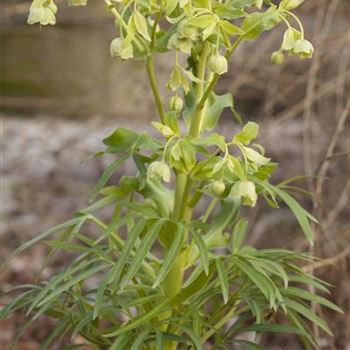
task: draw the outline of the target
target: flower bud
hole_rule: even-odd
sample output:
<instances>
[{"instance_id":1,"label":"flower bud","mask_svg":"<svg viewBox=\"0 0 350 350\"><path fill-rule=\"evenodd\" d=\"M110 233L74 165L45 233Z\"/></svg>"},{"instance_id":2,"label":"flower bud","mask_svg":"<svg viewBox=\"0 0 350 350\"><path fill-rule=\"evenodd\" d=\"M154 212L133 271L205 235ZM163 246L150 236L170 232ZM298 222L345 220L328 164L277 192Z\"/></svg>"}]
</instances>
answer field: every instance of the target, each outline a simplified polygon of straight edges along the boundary
<instances>
[{"instance_id":1,"label":"flower bud","mask_svg":"<svg viewBox=\"0 0 350 350\"><path fill-rule=\"evenodd\" d=\"M281 51L278 51L274 52L271 56L271 60L272 64L277 65L278 65L282 64L284 60L284 56L282 52Z\"/></svg>"},{"instance_id":2,"label":"flower bud","mask_svg":"<svg viewBox=\"0 0 350 350\"><path fill-rule=\"evenodd\" d=\"M148 176L153 177L157 177L163 179L163 181L168 182L170 181L170 169L166 163L162 161L156 161L152 163L151 163L148 168Z\"/></svg>"},{"instance_id":3,"label":"flower bud","mask_svg":"<svg viewBox=\"0 0 350 350\"><path fill-rule=\"evenodd\" d=\"M169 103L170 110L173 110L177 112L181 111L183 107L183 101L180 96L174 95L176 96L172 96Z\"/></svg>"},{"instance_id":4,"label":"flower bud","mask_svg":"<svg viewBox=\"0 0 350 350\"><path fill-rule=\"evenodd\" d=\"M228 68L228 64L226 58L223 56L217 53L209 57L208 64L208 68L214 73L221 75L227 72Z\"/></svg>"},{"instance_id":5,"label":"flower bud","mask_svg":"<svg viewBox=\"0 0 350 350\"><path fill-rule=\"evenodd\" d=\"M217 180L212 183L212 187L213 191L215 194L220 195L225 191L225 187L226 187L224 182L221 180Z\"/></svg>"}]
</instances>

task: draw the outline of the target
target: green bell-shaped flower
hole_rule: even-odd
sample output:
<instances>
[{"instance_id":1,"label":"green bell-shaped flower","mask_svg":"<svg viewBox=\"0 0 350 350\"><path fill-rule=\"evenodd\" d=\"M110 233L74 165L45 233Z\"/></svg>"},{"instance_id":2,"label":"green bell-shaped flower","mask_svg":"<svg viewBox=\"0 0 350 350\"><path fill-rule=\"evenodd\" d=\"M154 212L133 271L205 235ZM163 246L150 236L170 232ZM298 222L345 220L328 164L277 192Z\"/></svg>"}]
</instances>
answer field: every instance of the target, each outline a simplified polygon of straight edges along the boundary
<instances>
[{"instance_id":1,"label":"green bell-shaped flower","mask_svg":"<svg viewBox=\"0 0 350 350\"><path fill-rule=\"evenodd\" d=\"M301 58L311 58L313 54L314 50L313 46L308 40L304 39L301 39L297 40L294 46L293 51L296 54Z\"/></svg>"},{"instance_id":2,"label":"green bell-shaped flower","mask_svg":"<svg viewBox=\"0 0 350 350\"><path fill-rule=\"evenodd\" d=\"M173 96L172 96L169 102L169 106L170 110L172 110L178 112L182 110L184 104L182 98L177 95Z\"/></svg>"},{"instance_id":3,"label":"green bell-shaped flower","mask_svg":"<svg viewBox=\"0 0 350 350\"><path fill-rule=\"evenodd\" d=\"M228 65L227 60L224 56L217 53L209 57L208 64L208 68L214 73L221 75L227 72L228 70Z\"/></svg>"},{"instance_id":4,"label":"green bell-shaped flower","mask_svg":"<svg viewBox=\"0 0 350 350\"><path fill-rule=\"evenodd\" d=\"M147 172L149 177L155 177L163 179L163 181L168 182L170 182L170 175L171 175L169 166L164 162L162 161L155 161L149 165L148 170Z\"/></svg>"},{"instance_id":5,"label":"green bell-shaped flower","mask_svg":"<svg viewBox=\"0 0 350 350\"><path fill-rule=\"evenodd\" d=\"M194 41L198 38L198 28L197 28L190 24L185 21L181 21L183 22L180 22L177 29L179 39L180 38L186 38L191 40Z\"/></svg>"},{"instance_id":6,"label":"green bell-shaped flower","mask_svg":"<svg viewBox=\"0 0 350 350\"><path fill-rule=\"evenodd\" d=\"M116 38L112 40L110 47L110 53L112 57L121 57L122 59L126 59L134 57L133 56L133 47L131 42L125 39L120 38Z\"/></svg>"},{"instance_id":7,"label":"green bell-shaped flower","mask_svg":"<svg viewBox=\"0 0 350 350\"><path fill-rule=\"evenodd\" d=\"M41 0L34 0L31 5L30 8L29 15L27 21L28 24L34 24L38 23L42 25L54 25L56 24L56 20L55 15L57 12L57 7L53 1Z\"/></svg>"},{"instance_id":8,"label":"green bell-shaped flower","mask_svg":"<svg viewBox=\"0 0 350 350\"><path fill-rule=\"evenodd\" d=\"M46 7L39 7L41 8L37 8L31 9L28 18L27 23L31 25L34 24L39 23L42 25L54 25L56 24L56 20L55 16L52 12L51 10Z\"/></svg>"},{"instance_id":9,"label":"green bell-shaped flower","mask_svg":"<svg viewBox=\"0 0 350 350\"><path fill-rule=\"evenodd\" d=\"M253 182L249 181L238 181L232 188L230 194L230 196L237 199L241 199L243 203L251 207L255 207L257 200L257 195L255 185Z\"/></svg>"}]
</instances>

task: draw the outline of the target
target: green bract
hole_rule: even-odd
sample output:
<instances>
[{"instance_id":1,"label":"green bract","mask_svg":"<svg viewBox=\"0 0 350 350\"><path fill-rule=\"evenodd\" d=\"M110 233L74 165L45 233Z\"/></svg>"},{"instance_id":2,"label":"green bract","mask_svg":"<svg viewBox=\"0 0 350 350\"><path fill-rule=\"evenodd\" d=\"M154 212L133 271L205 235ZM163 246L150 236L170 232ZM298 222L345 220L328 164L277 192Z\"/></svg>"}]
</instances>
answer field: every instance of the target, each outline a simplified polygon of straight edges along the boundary
<instances>
[{"instance_id":1,"label":"green bract","mask_svg":"<svg viewBox=\"0 0 350 350\"><path fill-rule=\"evenodd\" d=\"M233 96L229 93L219 95L214 92L219 78L229 70L229 60L239 46L278 26L283 36L281 48L272 54L272 64L282 64L284 52L304 58L312 56L313 47L304 37L303 25L291 11L304 1L298 0L282 0L278 6L269 0L229 0L224 2L211 0L117 0L103 0L116 23L116 34L110 45L111 56L123 59L137 59L144 62L160 120L152 122L157 138L120 127L102 141L111 160L90 194L91 204L74 215L73 219L42 233L13 252L9 260L39 241L44 241L52 251L50 256L59 250L70 253L73 258L62 271L43 283L22 286L22 291L1 312L0 321L14 311L23 310L29 318L23 330L43 314L56 320L56 328L44 342L43 349L47 349L63 335L71 334L98 350L181 350L262 349L259 344L260 334L265 332L292 333L301 337L307 349L317 348L317 342L307 323L313 323L326 333L331 334L327 325L309 306L310 301L340 312L333 303L308 291L305 286L310 285L316 290L327 291L326 284L305 272L301 266L314 259L307 254L281 249L256 249L246 244L250 229L243 212L264 200L275 209L284 203L293 213L307 240L312 244L313 236L310 221L317 221L286 191L291 186L271 184L271 177L278 165L265 155L263 147L255 143L259 133L258 123L247 122L227 139L214 131L224 110L242 120L234 109ZM28 23L55 24L56 5L50 0L34 0L30 9ZM161 96L155 70L154 57L165 52L172 67L166 87L172 91L168 100ZM119 178L114 173L127 162L131 172ZM87 344L77 344L77 339L61 348L78 348ZM71 6L85 5L87 0L68 0ZM252 341L242 340L247 331L254 335Z\"/></svg>"},{"instance_id":2,"label":"green bract","mask_svg":"<svg viewBox=\"0 0 350 350\"><path fill-rule=\"evenodd\" d=\"M280 8L287 10L291 10L296 8L302 4L305 0L282 0L280 4Z\"/></svg>"}]
</instances>

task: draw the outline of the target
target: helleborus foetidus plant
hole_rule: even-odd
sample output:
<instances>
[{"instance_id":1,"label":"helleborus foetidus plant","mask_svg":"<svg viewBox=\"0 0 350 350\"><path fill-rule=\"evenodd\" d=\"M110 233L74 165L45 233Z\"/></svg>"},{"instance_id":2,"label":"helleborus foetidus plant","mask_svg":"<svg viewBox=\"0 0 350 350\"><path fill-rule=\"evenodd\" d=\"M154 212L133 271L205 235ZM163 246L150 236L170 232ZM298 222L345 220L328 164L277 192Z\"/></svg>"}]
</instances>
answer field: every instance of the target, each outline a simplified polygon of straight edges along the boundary
<instances>
[{"instance_id":1,"label":"helleborus foetidus plant","mask_svg":"<svg viewBox=\"0 0 350 350\"><path fill-rule=\"evenodd\" d=\"M311 322L328 334L332 334L325 322L310 309L310 301L340 312L337 307L322 297L309 292L304 286L311 286L316 290L327 292L326 284L303 271L302 264L312 259L307 254L281 249L256 249L244 243L249 222L241 215L241 207L254 207L258 200L265 200L276 209L281 201L291 209L310 243L313 239L309 220L315 220L282 185L273 185L269 180L277 165L265 155L262 147L254 143L259 131L257 123L247 122L230 140L213 131L224 109L229 108L234 112L231 94L217 95L214 90L220 76L228 71L228 62L239 46L276 27L281 31L281 48L272 54L272 63L281 64L285 53L303 58L312 57L313 47L305 38L302 24L293 11L303 0L283 0L277 4L270 0L117 0L104 0L118 28L110 46L111 57L144 60L160 118L152 123L159 137L120 128L104 139L105 151L116 158L107 168L91 193L91 205L77 213L74 218L43 233L16 250L9 259L41 240L53 249L51 255L62 250L74 253L74 259L64 270L48 281L16 288L24 290L2 312L2 319L17 309L24 310L28 318L23 331L41 315L45 314L57 320L56 327L41 347L46 350L64 334L79 336L94 349L178 349L260 349L259 338L264 332L293 333L299 336L306 349L319 347L310 329ZM174 60L167 85L172 94L168 102L161 97L155 73L154 56L170 51ZM28 23L55 24L56 6L52 0L34 0L30 8ZM108 182L111 176L129 158L135 164L135 173L123 176L116 185ZM105 207L114 208L110 220L102 220L99 210ZM93 224L99 232L98 239L92 239L88 232ZM70 6L86 5L87 0L69 0ZM254 339L243 341L242 333L253 332ZM96 283L87 283L93 278Z\"/></svg>"}]
</instances>

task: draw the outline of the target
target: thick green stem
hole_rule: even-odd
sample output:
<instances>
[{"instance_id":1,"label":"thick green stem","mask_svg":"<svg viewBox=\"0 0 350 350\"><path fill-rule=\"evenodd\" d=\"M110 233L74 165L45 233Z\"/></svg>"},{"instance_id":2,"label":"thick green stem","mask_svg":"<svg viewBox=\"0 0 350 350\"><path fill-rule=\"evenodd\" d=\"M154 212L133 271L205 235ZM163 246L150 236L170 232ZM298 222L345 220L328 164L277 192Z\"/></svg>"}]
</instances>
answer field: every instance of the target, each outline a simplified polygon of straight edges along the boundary
<instances>
[{"instance_id":1,"label":"thick green stem","mask_svg":"<svg viewBox=\"0 0 350 350\"><path fill-rule=\"evenodd\" d=\"M173 217L174 220L179 221L183 221L190 222L192 214L192 209L188 204L192 186L192 180L189 175L181 174L177 174L176 180L175 199ZM184 256L180 254L165 280L165 290L167 295L171 297L180 292L183 281L185 261ZM206 43L203 49L198 65L197 76L200 81L197 85L196 92L196 101L199 102L202 97L204 89L206 69L206 63L210 48L210 44ZM201 130L203 116L205 104L200 110L196 110L195 114L193 117L190 129L190 134L195 137L199 135Z\"/></svg>"},{"instance_id":2,"label":"thick green stem","mask_svg":"<svg viewBox=\"0 0 350 350\"><path fill-rule=\"evenodd\" d=\"M218 82L220 76L216 74L214 76L205 90L205 82L207 58L210 52L210 43L205 43L198 65L197 76L200 81L197 85L196 90L196 107L192 119L189 132L189 135L193 137L198 137L202 130L203 121L205 110L207 100ZM173 215L173 219L177 221L183 221L190 222L193 208L189 205L189 201L193 182L190 175L181 174L177 174L176 178L175 199ZM172 298L180 292L182 287L186 260L186 253L182 252L178 257L164 282L164 291L168 298ZM165 344L165 350L176 350L178 344L170 341ZM230 57L241 41L241 39L238 39L227 53L227 57ZM215 202L210 210L215 206Z\"/></svg>"},{"instance_id":3,"label":"thick green stem","mask_svg":"<svg viewBox=\"0 0 350 350\"><path fill-rule=\"evenodd\" d=\"M205 85L205 77L206 69L207 57L210 51L210 43L206 42L203 49L198 66L198 70L197 73L198 77L201 81L197 84L196 95L196 101L197 105L195 109L190 128L190 132L189 132L191 136L195 137L199 136L202 126L205 108L206 99L203 100L203 103L201 103L203 96L204 89Z\"/></svg>"},{"instance_id":4,"label":"thick green stem","mask_svg":"<svg viewBox=\"0 0 350 350\"><path fill-rule=\"evenodd\" d=\"M164 109L161 98L160 93L155 75L154 68L154 63L153 56L151 56L147 58L147 64L146 64L148 76L154 97L156 103L160 118L162 123L164 123L165 118L165 114Z\"/></svg>"}]
</instances>

